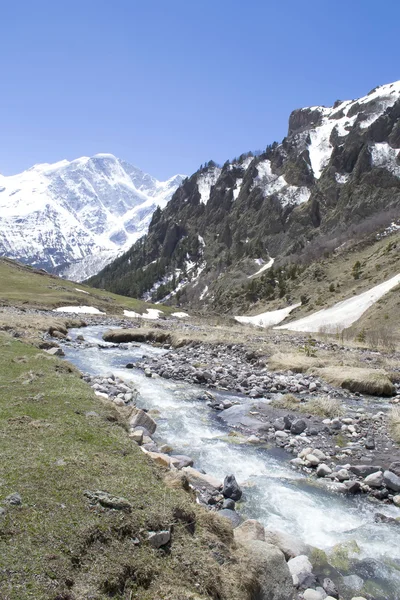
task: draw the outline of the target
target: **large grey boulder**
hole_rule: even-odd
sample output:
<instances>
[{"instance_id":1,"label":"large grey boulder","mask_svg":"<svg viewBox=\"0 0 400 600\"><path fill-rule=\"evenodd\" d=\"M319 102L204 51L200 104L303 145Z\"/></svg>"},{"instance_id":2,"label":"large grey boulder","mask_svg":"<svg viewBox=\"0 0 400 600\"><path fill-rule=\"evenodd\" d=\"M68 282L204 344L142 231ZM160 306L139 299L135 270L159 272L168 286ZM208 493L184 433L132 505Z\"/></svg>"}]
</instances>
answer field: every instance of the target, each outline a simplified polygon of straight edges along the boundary
<instances>
[{"instance_id":1,"label":"large grey boulder","mask_svg":"<svg viewBox=\"0 0 400 600\"><path fill-rule=\"evenodd\" d=\"M376 488L380 488L383 484L383 473L380 471L376 472L369 475L364 479L364 483L371 487Z\"/></svg>"},{"instance_id":2,"label":"large grey boulder","mask_svg":"<svg viewBox=\"0 0 400 600\"><path fill-rule=\"evenodd\" d=\"M306 555L300 555L296 557L289 560L287 564L293 579L293 584L297 587L301 586L304 581L312 574L312 570L313 568L311 563Z\"/></svg>"},{"instance_id":3,"label":"large grey boulder","mask_svg":"<svg viewBox=\"0 0 400 600\"><path fill-rule=\"evenodd\" d=\"M265 533L264 526L256 520L252 519L247 519L249 520L244 521L241 525L234 530L234 537L236 541L243 544L256 540L265 541Z\"/></svg>"},{"instance_id":4,"label":"large grey boulder","mask_svg":"<svg viewBox=\"0 0 400 600\"><path fill-rule=\"evenodd\" d=\"M183 467L182 470L187 477L190 483L197 489L203 489L212 494L221 488L221 483L216 478L211 475L202 473L192 467Z\"/></svg>"},{"instance_id":5,"label":"large grey boulder","mask_svg":"<svg viewBox=\"0 0 400 600\"><path fill-rule=\"evenodd\" d=\"M400 477L393 472L388 470L384 472L383 477L386 487L393 491L398 492L400 491Z\"/></svg>"},{"instance_id":6,"label":"large grey boulder","mask_svg":"<svg viewBox=\"0 0 400 600\"><path fill-rule=\"evenodd\" d=\"M157 426L155 421L153 420L151 416L141 409L138 410L133 416L130 421L130 427L133 429L137 427L143 427L149 431L152 435L155 431Z\"/></svg>"},{"instance_id":7,"label":"large grey boulder","mask_svg":"<svg viewBox=\"0 0 400 600\"><path fill-rule=\"evenodd\" d=\"M265 529L265 541L279 548L283 553L286 559L289 560L297 556L306 554L308 549L306 545L300 539L285 532L277 530Z\"/></svg>"},{"instance_id":8,"label":"large grey boulder","mask_svg":"<svg viewBox=\"0 0 400 600\"><path fill-rule=\"evenodd\" d=\"M263 541L255 540L246 544L249 563L249 572L254 573L254 592L252 597L258 600L292 600L294 595L294 590L291 575L283 554L279 549Z\"/></svg>"},{"instance_id":9,"label":"large grey boulder","mask_svg":"<svg viewBox=\"0 0 400 600\"><path fill-rule=\"evenodd\" d=\"M217 514L222 517L229 520L231 522L232 526L234 529L238 527L239 527L243 520L243 519L240 514L235 511L236 510L226 509L221 509Z\"/></svg>"}]
</instances>

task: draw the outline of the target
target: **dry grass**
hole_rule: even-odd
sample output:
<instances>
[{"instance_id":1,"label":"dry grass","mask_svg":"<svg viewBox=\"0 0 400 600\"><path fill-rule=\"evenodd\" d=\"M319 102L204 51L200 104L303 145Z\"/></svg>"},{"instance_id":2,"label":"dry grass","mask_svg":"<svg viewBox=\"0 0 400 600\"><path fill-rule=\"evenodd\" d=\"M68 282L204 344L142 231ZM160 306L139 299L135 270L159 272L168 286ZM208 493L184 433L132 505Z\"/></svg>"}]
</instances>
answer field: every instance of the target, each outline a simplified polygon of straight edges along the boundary
<instances>
[{"instance_id":1,"label":"dry grass","mask_svg":"<svg viewBox=\"0 0 400 600\"><path fill-rule=\"evenodd\" d=\"M392 408L389 414L389 427L391 435L394 441L400 444L400 407L397 406Z\"/></svg>"},{"instance_id":2,"label":"dry grass","mask_svg":"<svg viewBox=\"0 0 400 600\"><path fill-rule=\"evenodd\" d=\"M290 370L296 373L304 373L313 368L326 366L326 361L320 358L305 355L299 352L297 353L288 353L278 352L270 357L268 361L268 366L275 371L285 371Z\"/></svg>"},{"instance_id":3,"label":"dry grass","mask_svg":"<svg viewBox=\"0 0 400 600\"><path fill-rule=\"evenodd\" d=\"M271 401L271 405L277 408L284 409L290 411L299 412L305 414L310 414L325 418L334 418L342 415L344 411L341 402L337 399L325 398L319 397L310 399L305 401L290 394L285 394Z\"/></svg>"},{"instance_id":4,"label":"dry grass","mask_svg":"<svg viewBox=\"0 0 400 600\"><path fill-rule=\"evenodd\" d=\"M314 369L314 373L329 383L333 385L347 389L352 392L357 392L371 395L384 396L392 396L395 392L395 388L385 371L378 369L372 369L355 367L341 366L334 366L317 369Z\"/></svg>"}]
</instances>

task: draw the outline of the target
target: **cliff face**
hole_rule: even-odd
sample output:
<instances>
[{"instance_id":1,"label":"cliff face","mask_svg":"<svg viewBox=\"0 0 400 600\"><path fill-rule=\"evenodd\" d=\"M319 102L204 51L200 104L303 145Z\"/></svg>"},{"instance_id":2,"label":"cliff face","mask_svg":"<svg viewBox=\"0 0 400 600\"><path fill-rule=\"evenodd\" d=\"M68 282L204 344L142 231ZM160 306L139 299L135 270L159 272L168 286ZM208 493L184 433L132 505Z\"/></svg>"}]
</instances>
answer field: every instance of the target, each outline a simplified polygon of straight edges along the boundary
<instances>
[{"instance_id":1,"label":"cliff face","mask_svg":"<svg viewBox=\"0 0 400 600\"><path fill-rule=\"evenodd\" d=\"M275 143L258 156L245 155L220 167L211 162L183 182L164 210L155 210L147 236L140 240L126 253L90 281L94 284L118 292L160 301L177 300L196 307L209 304L219 309L218 287L221 280L229 281L234 294L252 276L258 276L272 256L277 264L286 257L303 254L318 240L332 238L364 223L373 228L374 218L381 225L389 214L400 207L400 81L377 88L364 97L353 101L336 102L332 108L314 107L296 110L290 115L288 136L279 144Z\"/></svg>"}]
</instances>

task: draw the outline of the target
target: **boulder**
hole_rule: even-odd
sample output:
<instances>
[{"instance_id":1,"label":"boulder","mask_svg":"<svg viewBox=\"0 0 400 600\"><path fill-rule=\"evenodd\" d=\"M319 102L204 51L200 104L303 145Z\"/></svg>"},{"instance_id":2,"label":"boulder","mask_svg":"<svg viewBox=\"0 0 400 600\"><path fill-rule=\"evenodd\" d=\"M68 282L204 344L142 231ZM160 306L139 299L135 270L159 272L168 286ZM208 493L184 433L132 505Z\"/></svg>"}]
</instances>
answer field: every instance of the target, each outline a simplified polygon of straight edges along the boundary
<instances>
[{"instance_id":1,"label":"boulder","mask_svg":"<svg viewBox=\"0 0 400 600\"><path fill-rule=\"evenodd\" d=\"M157 426L154 420L144 411L139 408L133 416L130 421L130 425L133 429L137 427L143 427L149 431L152 435L155 431Z\"/></svg>"},{"instance_id":2,"label":"boulder","mask_svg":"<svg viewBox=\"0 0 400 600\"><path fill-rule=\"evenodd\" d=\"M150 531L148 534L148 539L153 548L157 549L169 543L171 539L171 534L170 530L165 530L156 532Z\"/></svg>"},{"instance_id":3,"label":"boulder","mask_svg":"<svg viewBox=\"0 0 400 600\"><path fill-rule=\"evenodd\" d=\"M331 597L337 599L339 599L339 593L337 588L334 582L329 578L324 578L322 586L323 588L330 598Z\"/></svg>"},{"instance_id":4,"label":"boulder","mask_svg":"<svg viewBox=\"0 0 400 600\"><path fill-rule=\"evenodd\" d=\"M316 471L317 477L326 477L332 473L332 469L327 465L324 463L319 464Z\"/></svg>"},{"instance_id":5,"label":"boulder","mask_svg":"<svg viewBox=\"0 0 400 600\"><path fill-rule=\"evenodd\" d=\"M265 541L265 530L263 525L256 520L248 519L235 529L234 536L236 541L242 544L256 540Z\"/></svg>"},{"instance_id":6,"label":"boulder","mask_svg":"<svg viewBox=\"0 0 400 600\"><path fill-rule=\"evenodd\" d=\"M302 419L298 419L293 422L291 426L290 431L292 434L297 435L301 434L302 432L306 430L307 426L306 422Z\"/></svg>"},{"instance_id":7,"label":"boulder","mask_svg":"<svg viewBox=\"0 0 400 600\"><path fill-rule=\"evenodd\" d=\"M65 356L65 355L64 351L60 348L58 348L54 347L44 351L50 355L55 356Z\"/></svg>"},{"instance_id":8,"label":"boulder","mask_svg":"<svg viewBox=\"0 0 400 600\"><path fill-rule=\"evenodd\" d=\"M343 468L341 469L340 469L336 472L334 474L337 479L341 482L346 481L350 479L350 475L347 469Z\"/></svg>"},{"instance_id":9,"label":"boulder","mask_svg":"<svg viewBox=\"0 0 400 600\"><path fill-rule=\"evenodd\" d=\"M227 509L221 509L217 514L222 517L229 520L231 523L233 528L237 528L242 523L243 519L235 510Z\"/></svg>"},{"instance_id":10,"label":"boulder","mask_svg":"<svg viewBox=\"0 0 400 600\"><path fill-rule=\"evenodd\" d=\"M307 454L306 459L307 462L313 467L317 467L320 463L320 459L318 458L313 454Z\"/></svg>"},{"instance_id":11,"label":"boulder","mask_svg":"<svg viewBox=\"0 0 400 600\"><path fill-rule=\"evenodd\" d=\"M300 555L296 557L289 560L287 564L289 568L290 572L292 576L293 584L297 587L301 586L304 581L312 574L312 570L313 568L311 563L306 555Z\"/></svg>"},{"instance_id":12,"label":"boulder","mask_svg":"<svg viewBox=\"0 0 400 600\"><path fill-rule=\"evenodd\" d=\"M284 556L279 549L267 543L258 540L254 540L246 544L248 559L248 572L253 574L254 580L253 588L254 592L252 596L258 600L292 600L294 593L290 572L285 560Z\"/></svg>"},{"instance_id":13,"label":"boulder","mask_svg":"<svg viewBox=\"0 0 400 600\"><path fill-rule=\"evenodd\" d=\"M6 503L12 506L18 506L22 504L22 500L20 495L18 492L14 492L6 497L5 500Z\"/></svg>"},{"instance_id":14,"label":"boulder","mask_svg":"<svg viewBox=\"0 0 400 600\"><path fill-rule=\"evenodd\" d=\"M399 477L400 477L400 461L394 461L396 462L392 462L389 466L389 468L388 470L392 472Z\"/></svg>"},{"instance_id":15,"label":"boulder","mask_svg":"<svg viewBox=\"0 0 400 600\"><path fill-rule=\"evenodd\" d=\"M223 501L222 508L222 509L226 509L235 510L235 506L236 504L234 500L230 499L226 499Z\"/></svg>"},{"instance_id":16,"label":"boulder","mask_svg":"<svg viewBox=\"0 0 400 600\"><path fill-rule=\"evenodd\" d=\"M356 475L361 477L365 477L380 470L382 470L380 466L366 465L352 465L354 466L350 466L349 470Z\"/></svg>"},{"instance_id":17,"label":"boulder","mask_svg":"<svg viewBox=\"0 0 400 600\"><path fill-rule=\"evenodd\" d=\"M307 550L307 546L298 538L287 533L277 530L265 529L265 541L279 548L283 553L287 561L297 556L306 554Z\"/></svg>"},{"instance_id":18,"label":"boulder","mask_svg":"<svg viewBox=\"0 0 400 600\"><path fill-rule=\"evenodd\" d=\"M130 438L138 444L141 445L143 441L143 431L139 430L133 430L129 435Z\"/></svg>"},{"instance_id":19,"label":"boulder","mask_svg":"<svg viewBox=\"0 0 400 600\"><path fill-rule=\"evenodd\" d=\"M210 493L214 493L216 491L221 489L221 483L214 477L212 475L204 474L200 472L192 467L185 467L181 469L185 474L192 485L196 488L200 489L204 489Z\"/></svg>"},{"instance_id":20,"label":"boulder","mask_svg":"<svg viewBox=\"0 0 400 600\"><path fill-rule=\"evenodd\" d=\"M388 470L385 470L383 476L384 482L386 486L386 487L395 492L399 492L400 490L400 477L393 472Z\"/></svg>"},{"instance_id":21,"label":"boulder","mask_svg":"<svg viewBox=\"0 0 400 600\"><path fill-rule=\"evenodd\" d=\"M170 463L178 469L181 469L185 467L192 467L194 462L193 459L185 455L171 455L170 459Z\"/></svg>"},{"instance_id":22,"label":"boulder","mask_svg":"<svg viewBox=\"0 0 400 600\"><path fill-rule=\"evenodd\" d=\"M398 507L400 507L400 495L397 495L393 497L393 503Z\"/></svg>"},{"instance_id":23,"label":"boulder","mask_svg":"<svg viewBox=\"0 0 400 600\"><path fill-rule=\"evenodd\" d=\"M383 484L383 474L380 470L376 472L371 474L366 477L365 476L364 483L367 485L373 488L378 488L382 486Z\"/></svg>"},{"instance_id":24,"label":"boulder","mask_svg":"<svg viewBox=\"0 0 400 600\"><path fill-rule=\"evenodd\" d=\"M242 496L242 491L236 480L235 475L229 475L225 477L222 492L225 498L229 498L235 501L239 501Z\"/></svg>"}]
</instances>

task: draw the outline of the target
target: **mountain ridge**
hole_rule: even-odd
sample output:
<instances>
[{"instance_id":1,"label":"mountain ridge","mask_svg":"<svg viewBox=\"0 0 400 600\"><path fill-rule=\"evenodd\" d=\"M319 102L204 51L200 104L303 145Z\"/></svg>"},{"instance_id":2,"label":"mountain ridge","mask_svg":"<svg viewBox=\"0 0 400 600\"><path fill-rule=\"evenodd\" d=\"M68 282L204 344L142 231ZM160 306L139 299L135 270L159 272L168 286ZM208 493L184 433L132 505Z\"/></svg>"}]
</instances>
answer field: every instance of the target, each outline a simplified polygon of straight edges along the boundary
<instances>
[{"instance_id":1,"label":"mountain ridge","mask_svg":"<svg viewBox=\"0 0 400 600\"><path fill-rule=\"evenodd\" d=\"M129 247L135 240L146 232L152 213L158 205L164 207L177 187L183 179L183 175L176 175L163 182L111 154L100 153L93 156L36 165L21 173L7 177L0 175L0 254L37 266L71 275L80 280L93 273L90 256L95 264L113 259L124 247ZM80 260L85 260L87 266L81 272ZM69 263L73 264L68 270L65 266Z\"/></svg>"},{"instance_id":2,"label":"mountain ridge","mask_svg":"<svg viewBox=\"0 0 400 600\"><path fill-rule=\"evenodd\" d=\"M297 261L323 245L350 234L350 229L375 229L393 220L393 213L399 217L400 194L400 81L375 88L364 97L354 100L338 101L331 107L310 107L294 110L289 117L288 136L280 143L271 144L260 156L243 155L237 160L219 166L211 161L181 183L165 209L155 211L147 234L126 253L92 279L91 283L123 294L134 295L155 301L173 301L197 308L207 306L215 310L232 308L236 301L227 304L221 300L226 288L242 302L250 283L246 280L273 257L275 270L290 261ZM274 296L280 293L276 277L264 285L274 288ZM267 280L269 275L265 272L259 276Z\"/></svg>"}]
</instances>

